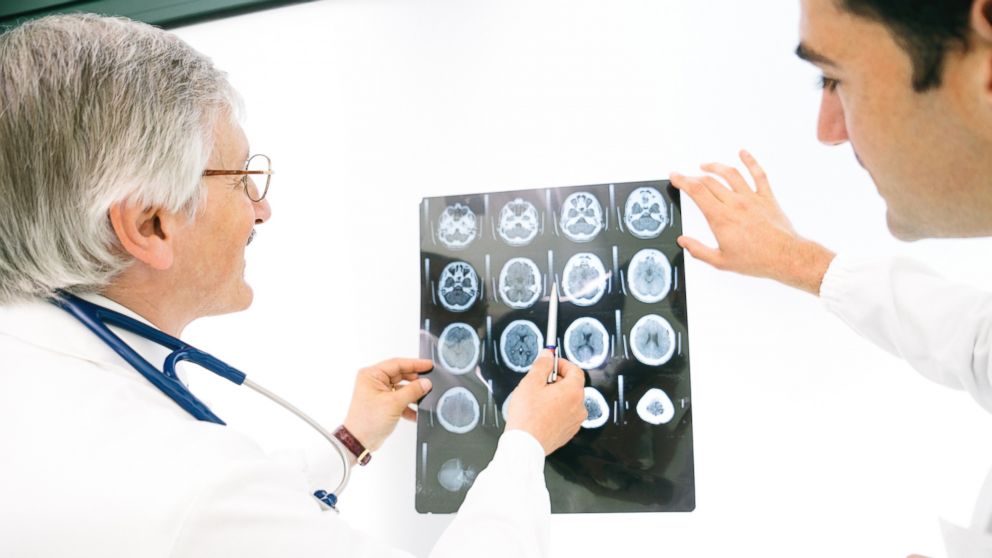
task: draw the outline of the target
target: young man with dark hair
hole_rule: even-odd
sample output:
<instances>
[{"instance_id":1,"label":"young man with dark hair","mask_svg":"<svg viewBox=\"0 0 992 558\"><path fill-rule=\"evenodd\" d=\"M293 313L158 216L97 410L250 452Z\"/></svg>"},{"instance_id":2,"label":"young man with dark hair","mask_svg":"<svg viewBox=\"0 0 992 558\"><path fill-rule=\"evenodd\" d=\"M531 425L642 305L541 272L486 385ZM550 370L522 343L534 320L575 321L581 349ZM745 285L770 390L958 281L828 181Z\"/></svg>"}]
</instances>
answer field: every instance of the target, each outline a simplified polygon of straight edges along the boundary
<instances>
[{"instance_id":1,"label":"young man with dark hair","mask_svg":"<svg viewBox=\"0 0 992 558\"><path fill-rule=\"evenodd\" d=\"M868 171L886 204L888 228L895 237L909 241L928 237L992 237L992 0L802 0L798 55L821 69L823 90L817 132L819 140L828 146L850 143L860 164ZM905 360L931 380L965 391L992 413L992 296L987 292L947 282L919 264L902 258L862 260L834 253L819 244L799 236L777 204L764 171L748 152L740 155L753 180L754 188L736 168L716 163L701 166L709 175L693 177L672 174L672 182L698 204L719 245L711 248L688 236L678 240L693 256L720 269L772 279L819 296L827 307L861 334ZM944 524L949 556L992 556L992 478L984 488L971 530Z\"/></svg>"}]
</instances>

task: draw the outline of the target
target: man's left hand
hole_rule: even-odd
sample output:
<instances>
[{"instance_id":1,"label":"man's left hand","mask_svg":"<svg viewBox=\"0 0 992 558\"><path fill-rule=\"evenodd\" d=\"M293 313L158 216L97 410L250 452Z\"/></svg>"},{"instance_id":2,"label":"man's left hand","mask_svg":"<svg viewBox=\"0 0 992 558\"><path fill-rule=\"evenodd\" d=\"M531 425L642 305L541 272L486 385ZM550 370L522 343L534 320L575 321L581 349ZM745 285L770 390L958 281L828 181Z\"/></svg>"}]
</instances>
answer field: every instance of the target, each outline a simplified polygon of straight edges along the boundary
<instances>
[{"instance_id":1,"label":"man's left hand","mask_svg":"<svg viewBox=\"0 0 992 558\"><path fill-rule=\"evenodd\" d=\"M765 171L749 153L742 151L740 155L756 185L753 189L737 169L727 165L713 163L701 166L702 170L715 175L724 181L710 175L691 177L673 173L670 178L673 185L691 198L701 210L717 241L718 247L712 248L691 237L681 235L676 242L693 256L717 268L757 277L766 277L817 295L825 273L834 256L833 252L817 243L799 236L775 199Z\"/></svg>"},{"instance_id":2,"label":"man's left hand","mask_svg":"<svg viewBox=\"0 0 992 558\"><path fill-rule=\"evenodd\" d=\"M400 417L410 420L416 420L416 411L408 407L416 402L431 390L432 386L430 380L418 376L431 370L433 366L432 360L395 358L360 370L357 375L352 401L344 425L370 452L378 449L395 428Z\"/></svg>"}]
</instances>

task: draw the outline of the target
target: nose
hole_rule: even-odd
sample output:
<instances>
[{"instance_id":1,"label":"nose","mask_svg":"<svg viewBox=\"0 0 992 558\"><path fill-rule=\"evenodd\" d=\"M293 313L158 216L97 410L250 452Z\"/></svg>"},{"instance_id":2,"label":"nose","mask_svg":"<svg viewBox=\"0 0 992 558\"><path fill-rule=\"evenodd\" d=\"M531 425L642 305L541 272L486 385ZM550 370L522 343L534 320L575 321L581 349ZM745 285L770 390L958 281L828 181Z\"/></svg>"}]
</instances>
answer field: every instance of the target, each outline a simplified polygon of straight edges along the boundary
<instances>
[{"instance_id":1,"label":"nose","mask_svg":"<svg viewBox=\"0 0 992 558\"><path fill-rule=\"evenodd\" d=\"M258 225L262 224L268 221L271 217L272 210L267 197L258 202L253 202L253 206L255 214L255 224Z\"/></svg>"},{"instance_id":2,"label":"nose","mask_svg":"<svg viewBox=\"0 0 992 558\"><path fill-rule=\"evenodd\" d=\"M837 92L825 89L822 94L817 130L817 137L820 142L827 145L839 145L848 141L844 110Z\"/></svg>"}]
</instances>

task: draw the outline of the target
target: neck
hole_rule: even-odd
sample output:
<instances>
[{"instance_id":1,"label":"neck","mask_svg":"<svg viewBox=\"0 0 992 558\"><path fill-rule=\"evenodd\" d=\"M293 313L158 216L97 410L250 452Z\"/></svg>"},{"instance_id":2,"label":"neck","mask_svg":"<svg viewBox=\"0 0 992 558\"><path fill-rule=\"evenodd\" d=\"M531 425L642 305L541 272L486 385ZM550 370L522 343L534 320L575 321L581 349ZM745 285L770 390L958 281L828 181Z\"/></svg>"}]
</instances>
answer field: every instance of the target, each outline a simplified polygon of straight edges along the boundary
<instances>
[{"instance_id":1,"label":"neck","mask_svg":"<svg viewBox=\"0 0 992 558\"><path fill-rule=\"evenodd\" d=\"M127 270L100 294L126 307L139 315L164 332L178 338L185 327L197 317L183 299L183 290L172 286L164 286L152 281L132 281Z\"/></svg>"}]
</instances>

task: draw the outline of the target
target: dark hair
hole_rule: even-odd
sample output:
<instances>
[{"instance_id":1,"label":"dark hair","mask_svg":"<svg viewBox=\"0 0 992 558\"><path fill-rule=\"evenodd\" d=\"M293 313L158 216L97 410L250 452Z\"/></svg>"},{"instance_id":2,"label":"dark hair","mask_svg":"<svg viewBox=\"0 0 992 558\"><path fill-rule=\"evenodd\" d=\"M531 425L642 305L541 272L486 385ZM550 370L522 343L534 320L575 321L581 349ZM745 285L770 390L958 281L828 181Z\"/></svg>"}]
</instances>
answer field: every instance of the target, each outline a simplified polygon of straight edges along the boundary
<instances>
[{"instance_id":1,"label":"dark hair","mask_svg":"<svg viewBox=\"0 0 992 558\"><path fill-rule=\"evenodd\" d=\"M898 43L910 56L913 66L912 85L915 91L922 92L940 85L944 59L947 51L956 46L966 50L968 46L969 14L973 0L840 0L840 5L850 13L876 21L888 27Z\"/></svg>"}]
</instances>

